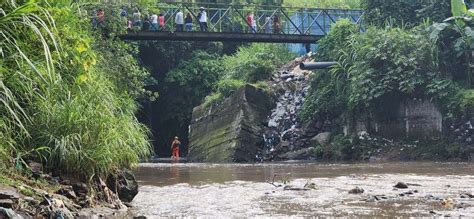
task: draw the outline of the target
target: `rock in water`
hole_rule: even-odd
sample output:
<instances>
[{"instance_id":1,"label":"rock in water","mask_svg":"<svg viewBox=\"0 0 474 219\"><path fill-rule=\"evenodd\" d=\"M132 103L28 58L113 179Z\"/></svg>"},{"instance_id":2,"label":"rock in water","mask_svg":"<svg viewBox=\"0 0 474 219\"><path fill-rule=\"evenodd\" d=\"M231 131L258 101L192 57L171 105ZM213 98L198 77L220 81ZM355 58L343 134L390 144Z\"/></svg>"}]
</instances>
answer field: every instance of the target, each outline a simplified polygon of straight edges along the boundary
<instances>
[{"instance_id":1,"label":"rock in water","mask_svg":"<svg viewBox=\"0 0 474 219\"><path fill-rule=\"evenodd\" d=\"M360 194L364 193L365 190L359 187L356 187L350 190L349 191L348 193L351 194Z\"/></svg>"},{"instance_id":2,"label":"rock in water","mask_svg":"<svg viewBox=\"0 0 474 219\"><path fill-rule=\"evenodd\" d=\"M312 148L305 148L295 151L291 151L284 154L278 156L279 159L290 160L307 159L311 158L314 154L314 149Z\"/></svg>"},{"instance_id":3,"label":"rock in water","mask_svg":"<svg viewBox=\"0 0 474 219\"><path fill-rule=\"evenodd\" d=\"M124 171L120 171L117 175L110 175L107 180L107 187L113 192L117 193L119 197L120 200L124 202L131 202L133 199L138 193L138 184L132 172L128 170L122 170Z\"/></svg>"},{"instance_id":4,"label":"rock in water","mask_svg":"<svg viewBox=\"0 0 474 219\"><path fill-rule=\"evenodd\" d=\"M213 105L209 107L202 105L194 108L189 133L189 149L188 160L192 161L207 162L251 162L261 160L258 155L261 150L259 146L263 144L264 140L263 136L266 119L274 106L273 99L263 91L251 85L247 85L237 91L221 103Z\"/></svg>"},{"instance_id":5,"label":"rock in water","mask_svg":"<svg viewBox=\"0 0 474 219\"><path fill-rule=\"evenodd\" d=\"M399 182L393 187L401 189L405 189L409 187L408 186L407 184L402 182Z\"/></svg>"},{"instance_id":6,"label":"rock in water","mask_svg":"<svg viewBox=\"0 0 474 219\"><path fill-rule=\"evenodd\" d=\"M463 193L460 195L462 199L463 198L474 198L474 195L472 193L466 192L464 193Z\"/></svg>"}]
</instances>

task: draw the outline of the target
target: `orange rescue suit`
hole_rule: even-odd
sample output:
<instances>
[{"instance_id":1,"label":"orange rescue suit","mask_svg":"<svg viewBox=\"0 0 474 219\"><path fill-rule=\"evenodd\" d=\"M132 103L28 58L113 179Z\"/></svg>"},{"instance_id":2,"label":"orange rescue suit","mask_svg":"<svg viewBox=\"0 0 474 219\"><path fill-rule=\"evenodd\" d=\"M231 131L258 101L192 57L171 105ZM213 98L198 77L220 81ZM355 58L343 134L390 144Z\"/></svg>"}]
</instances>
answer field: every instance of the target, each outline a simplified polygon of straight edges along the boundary
<instances>
[{"instance_id":1,"label":"orange rescue suit","mask_svg":"<svg viewBox=\"0 0 474 219\"><path fill-rule=\"evenodd\" d=\"M172 153L172 157L177 158L179 158L179 147L181 143L180 142L180 141L175 139L172 143L171 147Z\"/></svg>"}]
</instances>

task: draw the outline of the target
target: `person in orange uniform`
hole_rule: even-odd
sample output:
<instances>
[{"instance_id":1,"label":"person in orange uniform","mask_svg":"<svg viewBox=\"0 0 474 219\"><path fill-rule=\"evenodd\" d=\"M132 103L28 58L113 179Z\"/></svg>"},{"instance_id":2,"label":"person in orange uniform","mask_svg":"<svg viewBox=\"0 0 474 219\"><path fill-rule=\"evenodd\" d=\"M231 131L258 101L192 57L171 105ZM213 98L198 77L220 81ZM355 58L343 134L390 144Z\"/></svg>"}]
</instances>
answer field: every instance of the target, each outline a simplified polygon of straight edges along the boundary
<instances>
[{"instance_id":1,"label":"person in orange uniform","mask_svg":"<svg viewBox=\"0 0 474 219\"><path fill-rule=\"evenodd\" d=\"M178 137L176 136L173 141L171 145L172 157L172 158L177 159L179 159L179 148L181 144L181 142L180 142Z\"/></svg>"}]
</instances>

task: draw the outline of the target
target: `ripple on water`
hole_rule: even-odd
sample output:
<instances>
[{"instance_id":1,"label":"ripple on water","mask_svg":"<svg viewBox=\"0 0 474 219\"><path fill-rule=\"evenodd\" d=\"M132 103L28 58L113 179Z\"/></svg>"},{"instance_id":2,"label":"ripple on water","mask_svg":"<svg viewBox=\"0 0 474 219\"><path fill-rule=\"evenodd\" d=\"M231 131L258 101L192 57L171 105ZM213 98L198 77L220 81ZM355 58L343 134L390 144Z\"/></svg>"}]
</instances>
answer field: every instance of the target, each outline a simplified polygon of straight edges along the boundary
<instances>
[{"instance_id":1,"label":"ripple on water","mask_svg":"<svg viewBox=\"0 0 474 219\"><path fill-rule=\"evenodd\" d=\"M407 216L431 216L430 211L453 216L474 216L474 207L451 210L444 209L439 200L425 198L431 195L439 199L452 198L456 201L474 205L473 199L462 199L458 196L463 192L473 192L474 179L472 164L441 164L411 163L412 166L404 164L378 164L373 167L369 164L345 165L289 164L267 164L247 165L219 164L215 165L201 164L182 164L176 165L162 164L144 165L139 169L146 168L148 179L137 173L138 179L142 181L139 193L133 202L139 214L160 217L179 217L183 216L196 217L301 217L321 215L336 216L382 216L386 217ZM289 185L296 187L302 187L309 182L317 184L317 189L308 191L288 191L265 182L265 177L277 174L292 176ZM392 188L399 181L422 185L412 186L405 190ZM362 188L366 191L360 195L348 194L348 191L357 186ZM400 196L400 194L409 190L418 190L412 195ZM173 171L177 171L173 181L166 178ZM373 196L384 197L376 201ZM308 174L308 167L313 170ZM151 178L158 182L151 183ZM425 169L427 174L421 174ZM412 172L407 170L412 167ZM170 170L177 167L177 170Z\"/></svg>"}]
</instances>

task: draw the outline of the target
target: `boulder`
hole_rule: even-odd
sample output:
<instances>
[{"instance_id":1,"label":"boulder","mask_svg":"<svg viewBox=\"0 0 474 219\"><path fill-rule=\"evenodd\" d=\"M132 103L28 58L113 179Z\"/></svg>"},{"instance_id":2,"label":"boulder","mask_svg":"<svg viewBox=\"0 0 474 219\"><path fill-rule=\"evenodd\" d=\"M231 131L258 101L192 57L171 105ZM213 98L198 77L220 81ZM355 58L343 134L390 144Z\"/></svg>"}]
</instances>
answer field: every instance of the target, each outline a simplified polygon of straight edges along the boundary
<instances>
[{"instance_id":1,"label":"boulder","mask_svg":"<svg viewBox=\"0 0 474 219\"><path fill-rule=\"evenodd\" d=\"M290 78L294 78L296 76L294 74L288 73L282 73L284 74L280 74L282 75L280 76L282 80L286 80Z\"/></svg>"},{"instance_id":2,"label":"boulder","mask_svg":"<svg viewBox=\"0 0 474 219\"><path fill-rule=\"evenodd\" d=\"M6 218L17 219L21 219L24 218L20 215L16 213L12 209L8 208L0 207L0 218Z\"/></svg>"},{"instance_id":3,"label":"boulder","mask_svg":"<svg viewBox=\"0 0 474 219\"><path fill-rule=\"evenodd\" d=\"M359 187L356 187L354 188L348 191L350 192L347 193L352 194L360 194L364 193L364 189L363 189Z\"/></svg>"},{"instance_id":4,"label":"boulder","mask_svg":"<svg viewBox=\"0 0 474 219\"><path fill-rule=\"evenodd\" d=\"M20 199L21 195L13 188L8 186L4 186L0 185L0 199L13 199L17 200Z\"/></svg>"},{"instance_id":5,"label":"boulder","mask_svg":"<svg viewBox=\"0 0 474 219\"><path fill-rule=\"evenodd\" d=\"M55 192L57 193L55 194L59 194L64 196L72 200L76 200L77 198L77 197L74 191L72 186L64 186Z\"/></svg>"},{"instance_id":6,"label":"boulder","mask_svg":"<svg viewBox=\"0 0 474 219\"><path fill-rule=\"evenodd\" d=\"M42 172L42 164L36 162L30 161L28 164L28 165L31 170L32 174L34 178L39 178L41 176Z\"/></svg>"},{"instance_id":7,"label":"boulder","mask_svg":"<svg viewBox=\"0 0 474 219\"><path fill-rule=\"evenodd\" d=\"M314 137L310 140L311 145L318 145L316 144L324 145L328 145L330 142L332 133L330 132L322 132L324 133L320 133Z\"/></svg>"},{"instance_id":8,"label":"boulder","mask_svg":"<svg viewBox=\"0 0 474 219\"><path fill-rule=\"evenodd\" d=\"M138 184L132 172L128 170L122 170L124 171L120 171L117 175L109 175L108 179L107 180L107 187L113 192L117 194L118 194L119 199L124 202L131 202L133 199L138 193Z\"/></svg>"},{"instance_id":9,"label":"boulder","mask_svg":"<svg viewBox=\"0 0 474 219\"><path fill-rule=\"evenodd\" d=\"M275 105L273 99L263 91L251 85L246 85L219 104L215 104L211 106L202 105L193 109L192 118L189 134L189 147L188 160L196 162L253 162L257 160L258 154L264 141L263 136L265 129L266 119Z\"/></svg>"},{"instance_id":10,"label":"boulder","mask_svg":"<svg viewBox=\"0 0 474 219\"><path fill-rule=\"evenodd\" d=\"M13 200L9 199L0 199L0 207L9 208L14 208L12 207L16 204L15 203Z\"/></svg>"},{"instance_id":11,"label":"boulder","mask_svg":"<svg viewBox=\"0 0 474 219\"><path fill-rule=\"evenodd\" d=\"M402 182L398 182L395 186L394 184L394 187L400 189L404 189L408 188L408 185L407 184Z\"/></svg>"},{"instance_id":12,"label":"boulder","mask_svg":"<svg viewBox=\"0 0 474 219\"><path fill-rule=\"evenodd\" d=\"M304 148L302 149L288 152L284 154L278 156L279 159L288 160L300 160L307 159L311 158L314 154L314 152L313 148Z\"/></svg>"},{"instance_id":13,"label":"boulder","mask_svg":"<svg viewBox=\"0 0 474 219\"><path fill-rule=\"evenodd\" d=\"M89 187L84 183L76 183L72 186L74 194L80 197L86 197L88 195L89 191Z\"/></svg>"}]
</instances>

